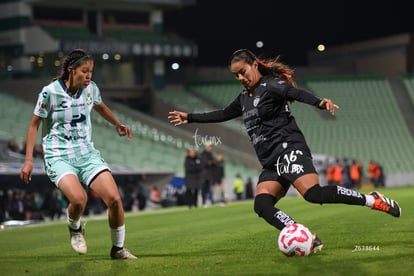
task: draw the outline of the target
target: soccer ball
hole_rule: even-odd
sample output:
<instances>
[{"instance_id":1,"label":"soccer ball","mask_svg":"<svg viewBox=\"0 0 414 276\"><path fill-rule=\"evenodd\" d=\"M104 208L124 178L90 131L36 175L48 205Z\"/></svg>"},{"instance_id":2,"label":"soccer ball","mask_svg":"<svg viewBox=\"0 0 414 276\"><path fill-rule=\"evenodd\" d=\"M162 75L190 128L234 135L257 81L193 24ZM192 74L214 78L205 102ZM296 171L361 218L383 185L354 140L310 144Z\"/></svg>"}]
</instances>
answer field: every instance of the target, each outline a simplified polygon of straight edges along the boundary
<instances>
[{"instance_id":1,"label":"soccer ball","mask_svg":"<svg viewBox=\"0 0 414 276\"><path fill-rule=\"evenodd\" d=\"M313 243L314 237L310 230L305 226L301 224L295 223L296 224L291 224L282 229L283 230L279 233L278 240L278 245L281 252L285 255L290 257L293 256L305 256L309 255L312 251L313 247Z\"/></svg>"}]
</instances>

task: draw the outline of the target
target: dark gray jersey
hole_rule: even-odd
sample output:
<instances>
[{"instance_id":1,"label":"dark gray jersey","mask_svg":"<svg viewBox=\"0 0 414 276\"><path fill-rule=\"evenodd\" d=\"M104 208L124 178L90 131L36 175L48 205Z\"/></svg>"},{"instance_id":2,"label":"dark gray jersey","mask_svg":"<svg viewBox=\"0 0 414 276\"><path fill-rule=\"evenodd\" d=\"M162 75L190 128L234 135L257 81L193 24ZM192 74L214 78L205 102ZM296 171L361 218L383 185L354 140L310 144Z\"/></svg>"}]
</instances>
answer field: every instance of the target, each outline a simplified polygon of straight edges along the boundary
<instances>
[{"instance_id":1,"label":"dark gray jersey","mask_svg":"<svg viewBox=\"0 0 414 276\"><path fill-rule=\"evenodd\" d=\"M260 81L252 96L245 88L235 100L222 110L218 110L205 113L189 114L188 118L189 122L198 122L202 123L213 122L220 122L241 116L243 117L244 124L251 142L254 147L259 160L264 168L273 168L277 158L286 149L294 145L296 149L300 149L310 153L310 151L303 135L290 111L289 102L293 101L297 101L316 106L320 103L321 99L304 90L292 87L283 80L272 76L264 76Z\"/></svg>"}]
</instances>

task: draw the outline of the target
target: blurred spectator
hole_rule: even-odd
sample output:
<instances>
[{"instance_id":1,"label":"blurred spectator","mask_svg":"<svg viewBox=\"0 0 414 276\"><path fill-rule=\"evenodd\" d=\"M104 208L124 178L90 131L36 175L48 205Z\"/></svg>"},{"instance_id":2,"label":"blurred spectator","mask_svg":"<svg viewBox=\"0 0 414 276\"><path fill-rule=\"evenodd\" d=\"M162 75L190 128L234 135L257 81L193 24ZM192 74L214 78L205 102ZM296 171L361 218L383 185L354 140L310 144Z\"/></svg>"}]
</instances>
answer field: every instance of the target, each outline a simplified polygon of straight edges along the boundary
<instances>
[{"instance_id":1,"label":"blurred spectator","mask_svg":"<svg viewBox=\"0 0 414 276\"><path fill-rule=\"evenodd\" d=\"M334 176L335 168L335 164L331 161L330 161L327 166L326 171L326 177L328 185L333 186L331 185L335 185Z\"/></svg>"},{"instance_id":2,"label":"blurred spectator","mask_svg":"<svg viewBox=\"0 0 414 276\"><path fill-rule=\"evenodd\" d=\"M210 144L206 144L203 151L201 152L200 157L201 164L202 170L201 174L202 184L202 201L203 207L207 207L207 202L208 198L211 202L211 192L210 187L213 180L214 170L214 165L215 159L212 152L213 152L213 146Z\"/></svg>"},{"instance_id":3,"label":"blurred spectator","mask_svg":"<svg viewBox=\"0 0 414 276\"><path fill-rule=\"evenodd\" d=\"M150 197L151 202L153 202L153 203L158 205L161 204L161 199L159 191L157 186L154 185L151 190Z\"/></svg>"},{"instance_id":4,"label":"blurred spectator","mask_svg":"<svg viewBox=\"0 0 414 276\"><path fill-rule=\"evenodd\" d=\"M237 200L241 200L243 198L244 188L244 183L242 178L240 174L236 174L236 178L234 179L233 186L234 191Z\"/></svg>"},{"instance_id":5,"label":"blurred spectator","mask_svg":"<svg viewBox=\"0 0 414 276\"><path fill-rule=\"evenodd\" d=\"M126 192L123 193L123 197L124 205L126 211L132 211L143 210L146 208L147 202L147 195L145 190L140 181L136 179L133 175L128 175L125 184L123 185Z\"/></svg>"},{"instance_id":6,"label":"blurred spectator","mask_svg":"<svg viewBox=\"0 0 414 276\"><path fill-rule=\"evenodd\" d=\"M132 211L133 194L136 189L136 187L135 189L136 183L135 179L133 175L127 175L125 181L123 185L119 185L119 189L123 202L125 212L126 211Z\"/></svg>"},{"instance_id":7,"label":"blurred spectator","mask_svg":"<svg viewBox=\"0 0 414 276\"><path fill-rule=\"evenodd\" d=\"M343 159L342 174L342 185L346 188L351 188L352 185L350 175L350 165L347 158L345 158Z\"/></svg>"},{"instance_id":8,"label":"blurred spectator","mask_svg":"<svg viewBox=\"0 0 414 276\"><path fill-rule=\"evenodd\" d=\"M378 173L377 171L378 177L378 187L385 187L385 176L384 171L382 165L380 165L377 161Z\"/></svg>"},{"instance_id":9,"label":"blurred spectator","mask_svg":"<svg viewBox=\"0 0 414 276\"><path fill-rule=\"evenodd\" d=\"M145 209L147 205L147 198L143 190L141 185L139 185L132 188L131 193L125 207L126 212L127 211L140 211Z\"/></svg>"},{"instance_id":10,"label":"blurred spectator","mask_svg":"<svg viewBox=\"0 0 414 276\"><path fill-rule=\"evenodd\" d=\"M4 190L0 190L0 222L5 221L5 204L6 194Z\"/></svg>"},{"instance_id":11,"label":"blurred spectator","mask_svg":"<svg viewBox=\"0 0 414 276\"><path fill-rule=\"evenodd\" d=\"M22 190L14 190L12 199L8 212L11 220L25 220L24 200L24 191Z\"/></svg>"},{"instance_id":12,"label":"blurred spectator","mask_svg":"<svg viewBox=\"0 0 414 276\"><path fill-rule=\"evenodd\" d=\"M184 178L186 190L186 198L187 204L189 208L198 207L198 196L199 192L202 187L202 184L200 178L202 170L201 162L195 149L191 148L186 150L186 155L184 164L185 176Z\"/></svg>"},{"instance_id":13,"label":"blurred spectator","mask_svg":"<svg viewBox=\"0 0 414 276\"><path fill-rule=\"evenodd\" d=\"M63 213L63 207L58 195L59 191L57 188L52 188L46 193L45 198L42 204L41 209L44 213L46 216L50 217L51 220L57 219L61 218L60 217Z\"/></svg>"},{"instance_id":14,"label":"blurred spectator","mask_svg":"<svg viewBox=\"0 0 414 276\"><path fill-rule=\"evenodd\" d=\"M226 203L225 196L225 186L224 182L225 174L225 164L224 157L223 153L218 153L216 156L213 167L213 173L214 171L213 177L212 186L211 184L212 203L215 204L215 195L217 191L217 187L220 195L219 203L223 205L224 204Z\"/></svg>"},{"instance_id":15,"label":"blurred spectator","mask_svg":"<svg viewBox=\"0 0 414 276\"><path fill-rule=\"evenodd\" d=\"M88 196L87 207L85 211L85 214L88 215L99 214L103 213L106 208L106 207L103 201L98 194L94 191L90 189L89 189L87 193Z\"/></svg>"},{"instance_id":16,"label":"blurred spectator","mask_svg":"<svg viewBox=\"0 0 414 276\"><path fill-rule=\"evenodd\" d=\"M8 149L13 152L20 152L20 149L18 144L15 139L10 139L8 142Z\"/></svg>"},{"instance_id":17,"label":"blurred spectator","mask_svg":"<svg viewBox=\"0 0 414 276\"><path fill-rule=\"evenodd\" d=\"M14 191L10 189L5 193L4 198L3 206L4 214L4 220L10 220L11 218L11 212L13 208L14 192Z\"/></svg>"},{"instance_id":18,"label":"blurred spectator","mask_svg":"<svg viewBox=\"0 0 414 276\"><path fill-rule=\"evenodd\" d=\"M23 199L23 207L25 216L25 220L43 220L44 218L42 213L36 202L36 192L32 191L24 194Z\"/></svg>"},{"instance_id":19,"label":"blurred spectator","mask_svg":"<svg viewBox=\"0 0 414 276\"><path fill-rule=\"evenodd\" d=\"M370 181L373 185L375 187L379 187L380 185L379 180L380 182L381 170L378 164L373 160L372 159L368 165L368 177Z\"/></svg>"},{"instance_id":20,"label":"blurred spectator","mask_svg":"<svg viewBox=\"0 0 414 276\"><path fill-rule=\"evenodd\" d=\"M253 183L251 177L248 177L245 184L245 192L246 196L245 194L246 199L253 199L254 197L254 192Z\"/></svg>"},{"instance_id":21,"label":"blurred spectator","mask_svg":"<svg viewBox=\"0 0 414 276\"><path fill-rule=\"evenodd\" d=\"M36 144L34 147L33 157L36 158L44 159L43 158L43 148L41 144Z\"/></svg>"},{"instance_id":22,"label":"blurred spectator","mask_svg":"<svg viewBox=\"0 0 414 276\"><path fill-rule=\"evenodd\" d=\"M342 186L343 177L342 172L343 174L343 168L341 164L339 159L336 159L336 162L334 168L333 177L334 185L341 186Z\"/></svg>"},{"instance_id":23,"label":"blurred spectator","mask_svg":"<svg viewBox=\"0 0 414 276\"><path fill-rule=\"evenodd\" d=\"M20 153L24 155L25 155L26 151L26 148L27 144L26 140L24 140L21 142Z\"/></svg>"},{"instance_id":24,"label":"blurred spectator","mask_svg":"<svg viewBox=\"0 0 414 276\"><path fill-rule=\"evenodd\" d=\"M10 139L8 142L8 150L12 152L17 153L24 155L25 155L26 147L26 141L24 140L20 142L20 146L19 143L14 139ZM33 157L43 159L43 149L41 144L35 144L33 153Z\"/></svg>"},{"instance_id":25,"label":"blurred spectator","mask_svg":"<svg viewBox=\"0 0 414 276\"><path fill-rule=\"evenodd\" d=\"M362 167L361 163L354 159L352 162L350 169L350 175L352 188L355 188L360 189L361 187L362 178L363 174Z\"/></svg>"}]
</instances>

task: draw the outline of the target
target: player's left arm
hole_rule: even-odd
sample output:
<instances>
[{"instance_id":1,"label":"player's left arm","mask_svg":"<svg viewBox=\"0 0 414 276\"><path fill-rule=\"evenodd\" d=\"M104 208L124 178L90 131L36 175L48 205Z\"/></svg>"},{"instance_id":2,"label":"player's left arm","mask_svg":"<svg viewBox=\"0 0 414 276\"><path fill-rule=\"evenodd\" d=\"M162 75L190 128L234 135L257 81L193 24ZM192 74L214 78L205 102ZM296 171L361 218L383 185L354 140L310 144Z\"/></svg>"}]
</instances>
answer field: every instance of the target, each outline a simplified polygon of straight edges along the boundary
<instances>
[{"instance_id":1,"label":"player's left arm","mask_svg":"<svg viewBox=\"0 0 414 276\"><path fill-rule=\"evenodd\" d=\"M122 124L116 117L107 105L103 102L99 104L94 106L95 111L96 111L106 120L112 124L116 126L116 130L119 136L127 136L129 141L130 140L132 139L132 134L128 126Z\"/></svg>"},{"instance_id":2,"label":"player's left arm","mask_svg":"<svg viewBox=\"0 0 414 276\"><path fill-rule=\"evenodd\" d=\"M290 100L294 100L318 107L320 109L325 109L329 111L333 116L334 114L335 109L339 109L339 106L337 104L333 103L331 99L318 97L306 90L290 87L287 91L287 98Z\"/></svg>"}]
</instances>

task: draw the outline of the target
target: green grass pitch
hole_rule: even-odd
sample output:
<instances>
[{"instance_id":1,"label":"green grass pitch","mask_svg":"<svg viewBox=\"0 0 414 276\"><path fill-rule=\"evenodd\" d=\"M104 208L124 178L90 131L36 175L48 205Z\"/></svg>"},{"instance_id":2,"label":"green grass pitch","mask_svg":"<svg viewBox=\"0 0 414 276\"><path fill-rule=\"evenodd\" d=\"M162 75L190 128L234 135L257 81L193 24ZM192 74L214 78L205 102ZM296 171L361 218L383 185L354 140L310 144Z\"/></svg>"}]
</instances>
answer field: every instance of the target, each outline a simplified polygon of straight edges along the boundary
<instances>
[{"instance_id":1,"label":"green grass pitch","mask_svg":"<svg viewBox=\"0 0 414 276\"><path fill-rule=\"evenodd\" d=\"M109 256L110 244L109 228L105 216L87 217L86 236L88 247L88 255L78 255L72 251L69 242L69 235L65 221L22 227L0 229L0 275L183 275L395 275L411 275L414 268L414 187L380 189L380 191L399 202L402 208L402 217L398 218L365 207L336 204L319 205L308 203L300 197L284 198L276 205L290 215L297 221L307 226L323 240L324 246L322 251L306 257L287 258L278 251L277 242L278 232L254 214L252 201L233 202L225 207L216 207L191 209L180 207L126 214L126 247L140 258L136 260L111 260Z\"/></svg>"}]
</instances>

